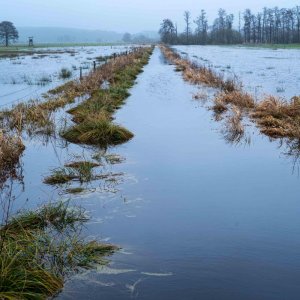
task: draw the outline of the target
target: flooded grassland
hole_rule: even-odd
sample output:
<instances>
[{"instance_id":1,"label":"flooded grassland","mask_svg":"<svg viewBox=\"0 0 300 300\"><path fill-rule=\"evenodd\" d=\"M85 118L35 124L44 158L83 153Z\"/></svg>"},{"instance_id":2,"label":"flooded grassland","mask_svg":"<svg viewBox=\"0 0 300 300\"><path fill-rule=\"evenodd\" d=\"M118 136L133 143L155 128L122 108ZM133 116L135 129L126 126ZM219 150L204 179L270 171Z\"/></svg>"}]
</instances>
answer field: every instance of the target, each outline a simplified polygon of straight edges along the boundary
<instances>
[{"instance_id":1,"label":"flooded grassland","mask_svg":"<svg viewBox=\"0 0 300 300\"><path fill-rule=\"evenodd\" d=\"M176 48L191 63L197 56L202 58L197 67L210 58L208 69L202 68L202 73L194 80L194 68L184 75L184 68L190 68L189 62L170 63L157 46L149 60L142 58L136 69L130 59L120 57L117 64L105 66L74 84L48 86L44 91L53 90L46 97L22 106L5 107L4 134L12 131L11 140L7 140L7 148L22 141L15 156L19 159L7 166L2 186L1 206L14 217L7 224L13 230L28 219L28 211L32 212L35 220L47 220L46 225L37 221L34 228L46 241L54 235L61 237L53 249L76 249L72 260L65 261L63 269L55 269L56 261L52 260L51 270L55 270L54 290L62 290L56 297L60 299L250 299L298 299L300 267L299 177L297 171L297 139L276 138L273 143L251 119L250 112L265 93L274 95L273 78L263 81L255 94L256 81L246 80L235 66L240 49L219 47L183 47ZM103 260L103 253L94 242L113 247L105 249L107 255L113 252L108 265ZM221 64L205 54L224 57L223 50L228 52L221 68L210 67ZM265 57L270 56L269 50L243 49L242 57L255 50ZM219 109L211 110L221 92L226 93L227 100L220 99ZM298 94L295 89L286 95L280 94L288 99ZM89 251L82 257L83 241ZM41 249L42 254L50 248L47 243ZM100 251L100 256L89 255L96 249ZM57 258L68 257L63 250ZM70 65L59 65L55 72ZM59 219L51 218L53 211ZM286 75L287 88L291 83Z\"/></svg>"},{"instance_id":2,"label":"flooded grassland","mask_svg":"<svg viewBox=\"0 0 300 300\"><path fill-rule=\"evenodd\" d=\"M113 113L122 106L129 94L128 90L134 83L137 76L148 61L153 49L144 47L127 50L120 54L104 56L103 63L81 78L70 81L63 85L51 90L39 98L17 103L1 111L1 226L0 230L1 240L1 259L0 294L2 299L44 299L60 292L66 280L78 273L107 264L103 257L115 251L117 247L106 243L99 238L83 234L84 224L90 220L91 214L81 204L71 200L71 196L96 193L103 189L109 194L114 193L114 188L123 176L122 172L112 172L108 166L121 163L123 158L106 150L111 145L120 144L134 136L130 131L114 123ZM26 157L32 155L32 159L26 165ZM74 144L69 146L68 139Z\"/></svg>"}]
</instances>

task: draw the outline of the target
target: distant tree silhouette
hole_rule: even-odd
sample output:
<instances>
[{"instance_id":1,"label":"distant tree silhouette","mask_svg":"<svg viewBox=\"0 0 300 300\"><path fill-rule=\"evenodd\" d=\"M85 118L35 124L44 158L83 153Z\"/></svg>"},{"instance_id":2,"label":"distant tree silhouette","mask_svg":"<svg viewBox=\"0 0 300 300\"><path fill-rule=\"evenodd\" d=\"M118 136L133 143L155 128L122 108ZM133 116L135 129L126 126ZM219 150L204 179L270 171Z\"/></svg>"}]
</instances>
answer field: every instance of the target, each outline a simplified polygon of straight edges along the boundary
<instances>
[{"instance_id":1,"label":"distant tree silhouette","mask_svg":"<svg viewBox=\"0 0 300 300\"><path fill-rule=\"evenodd\" d=\"M191 13L189 11L185 11L184 13L185 29L186 40L186 44L189 44L189 40L191 33Z\"/></svg>"},{"instance_id":2,"label":"distant tree silhouette","mask_svg":"<svg viewBox=\"0 0 300 300\"><path fill-rule=\"evenodd\" d=\"M130 33L125 33L122 40L124 41L122 42L128 43L132 42L132 37Z\"/></svg>"},{"instance_id":3,"label":"distant tree silhouette","mask_svg":"<svg viewBox=\"0 0 300 300\"><path fill-rule=\"evenodd\" d=\"M195 33L196 39L195 39L197 44L207 44L208 40L208 23L205 10L204 11L202 8L201 13L194 21L194 22L196 25Z\"/></svg>"},{"instance_id":4,"label":"distant tree silhouette","mask_svg":"<svg viewBox=\"0 0 300 300\"><path fill-rule=\"evenodd\" d=\"M6 21L4 21L0 23L0 40L4 43L7 48L12 40L14 43L19 37L17 29L15 27L12 22Z\"/></svg>"},{"instance_id":5,"label":"distant tree silhouette","mask_svg":"<svg viewBox=\"0 0 300 300\"><path fill-rule=\"evenodd\" d=\"M293 8L265 8L260 12L253 14L250 9L246 9L243 13L239 13L237 30L234 27L234 15L226 13L225 9L219 9L217 17L211 26L208 23L205 10L202 9L200 13L193 22L196 27L194 31L191 26L191 14L188 10L184 12L184 29L182 33L177 34L177 26L174 26L173 20L165 19L161 25L159 32L160 33L162 42L173 44L235 44L239 43L260 44L262 43L279 44L300 43L300 5Z\"/></svg>"}]
</instances>

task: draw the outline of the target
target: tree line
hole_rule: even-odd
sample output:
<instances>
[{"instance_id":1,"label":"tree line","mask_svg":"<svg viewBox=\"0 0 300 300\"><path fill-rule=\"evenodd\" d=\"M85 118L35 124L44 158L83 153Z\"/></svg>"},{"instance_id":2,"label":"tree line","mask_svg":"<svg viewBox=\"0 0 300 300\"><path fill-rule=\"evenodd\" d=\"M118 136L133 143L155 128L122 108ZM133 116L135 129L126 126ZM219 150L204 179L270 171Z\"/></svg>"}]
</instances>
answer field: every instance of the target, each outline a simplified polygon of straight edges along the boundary
<instances>
[{"instance_id":1,"label":"tree line","mask_svg":"<svg viewBox=\"0 0 300 300\"><path fill-rule=\"evenodd\" d=\"M183 32L178 32L177 24L170 19L164 19L160 26L159 32L162 42L170 44L237 44L241 43L256 44L268 43L271 44L279 44L300 43L300 5L290 9L284 8L263 8L263 10L257 13L252 13L250 9L246 9L243 13L239 13L237 22L239 26L234 26L234 14L229 14L223 9L219 9L217 17L210 26L208 22L206 11L202 9L197 17L193 19L190 11L185 11L183 15L184 23L184 28Z\"/></svg>"}]
</instances>

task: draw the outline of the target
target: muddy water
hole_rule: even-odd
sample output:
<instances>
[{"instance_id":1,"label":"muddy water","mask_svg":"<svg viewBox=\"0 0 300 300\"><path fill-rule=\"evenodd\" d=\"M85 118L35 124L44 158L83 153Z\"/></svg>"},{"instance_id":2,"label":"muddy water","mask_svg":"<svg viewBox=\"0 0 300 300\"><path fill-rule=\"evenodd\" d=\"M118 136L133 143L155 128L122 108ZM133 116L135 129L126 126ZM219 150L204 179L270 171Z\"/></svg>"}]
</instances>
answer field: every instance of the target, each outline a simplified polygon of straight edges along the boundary
<instances>
[{"instance_id":1,"label":"muddy water","mask_svg":"<svg viewBox=\"0 0 300 300\"><path fill-rule=\"evenodd\" d=\"M126 172L123 180L117 184L115 192L91 193L76 197L77 202L88 208L93 218L86 228L87 234L121 246L122 250L113 256L108 267L101 267L77 276L68 283L58 299L235 299L299 299L300 289L300 182L291 157L285 156L286 149L278 148L278 144L259 135L254 128L250 127L251 145L233 145L226 143L220 132L220 125L212 120L211 112L191 98L196 89L183 81L179 73L174 72L174 67L165 62L160 52L157 48L148 65L138 79L125 106L117 113L115 120L135 133L135 138L127 144L110 150L125 157L126 162L111 167L114 172Z\"/></svg>"}]
</instances>

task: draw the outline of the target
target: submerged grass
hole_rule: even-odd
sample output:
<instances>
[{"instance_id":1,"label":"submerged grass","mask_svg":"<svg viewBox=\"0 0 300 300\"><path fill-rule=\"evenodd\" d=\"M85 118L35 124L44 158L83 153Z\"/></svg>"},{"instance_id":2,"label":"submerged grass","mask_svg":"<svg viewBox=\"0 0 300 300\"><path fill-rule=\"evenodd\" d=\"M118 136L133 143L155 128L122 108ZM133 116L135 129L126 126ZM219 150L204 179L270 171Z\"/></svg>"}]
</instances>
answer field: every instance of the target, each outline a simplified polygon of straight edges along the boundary
<instances>
[{"instance_id":1,"label":"submerged grass","mask_svg":"<svg viewBox=\"0 0 300 300\"><path fill-rule=\"evenodd\" d=\"M44 181L45 184L53 185L64 184L69 182L73 180L78 178L73 170L71 170L68 168L58 168L53 170L51 175L45 178Z\"/></svg>"},{"instance_id":2,"label":"submerged grass","mask_svg":"<svg viewBox=\"0 0 300 300\"><path fill-rule=\"evenodd\" d=\"M100 164L88 161L78 161L74 162L68 163L63 167L61 167L53 170L51 175L47 177L44 179L44 183L51 185L55 185L64 184L75 180L80 182L80 183L92 181L92 180L96 179L96 177L93 172L93 168L100 166Z\"/></svg>"},{"instance_id":3,"label":"submerged grass","mask_svg":"<svg viewBox=\"0 0 300 300\"><path fill-rule=\"evenodd\" d=\"M0 227L0 245L1 249L0 264L0 298L9 300L12 299L46 299L58 293L63 287L65 281L70 275L83 269L92 268L95 264L106 263L103 257L113 253L117 248L111 245L102 244L96 241L87 242L82 239L79 234L83 223L89 220L84 210L79 208L69 207L69 202L61 203L51 204L42 207L36 211L29 211L21 212L16 216L10 219Z\"/></svg>"},{"instance_id":4,"label":"submerged grass","mask_svg":"<svg viewBox=\"0 0 300 300\"><path fill-rule=\"evenodd\" d=\"M64 191L68 194L79 194L85 191L85 189L81 187L75 187L73 188L69 188Z\"/></svg>"}]
</instances>

